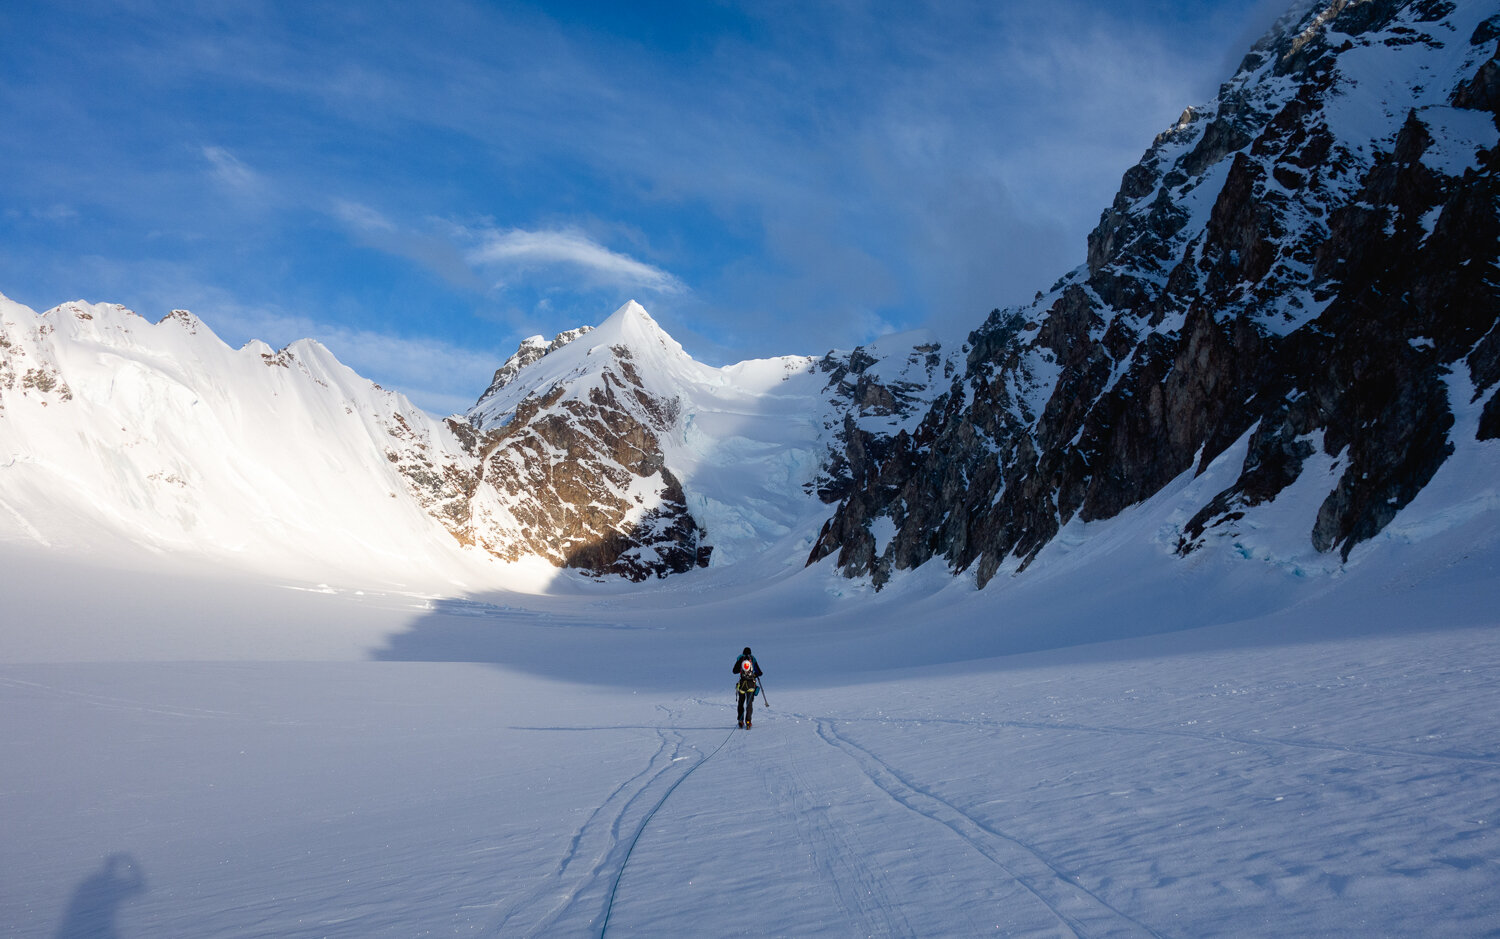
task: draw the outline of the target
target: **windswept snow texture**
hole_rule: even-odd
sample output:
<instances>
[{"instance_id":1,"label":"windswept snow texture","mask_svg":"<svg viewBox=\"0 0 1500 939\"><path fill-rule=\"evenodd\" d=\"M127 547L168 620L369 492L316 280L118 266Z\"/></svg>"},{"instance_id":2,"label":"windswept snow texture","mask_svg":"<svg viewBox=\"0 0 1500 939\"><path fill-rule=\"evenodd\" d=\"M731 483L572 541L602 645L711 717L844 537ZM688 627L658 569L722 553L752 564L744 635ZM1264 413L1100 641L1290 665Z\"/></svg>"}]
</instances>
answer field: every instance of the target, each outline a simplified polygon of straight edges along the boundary
<instances>
[{"instance_id":1,"label":"windswept snow texture","mask_svg":"<svg viewBox=\"0 0 1500 939\"><path fill-rule=\"evenodd\" d=\"M821 565L757 585L737 581L740 569L711 569L646 590L592 584L568 597L496 593L459 599L286 582L199 580L164 569L109 570L28 546L3 548L4 645L0 645L0 819L0 931L8 935L233 936L593 935L942 936L1486 935L1500 930L1500 858L1499 525L1494 507L1454 499L1445 526L1382 536L1361 565L1324 577L1232 555L1163 565L1170 498L1054 541L1024 577L998 579L986 589L924 571L896 579L879 595ZM750 643L767 673L753 731L734 730L730 664Z\"/></svg>"}]
</instances>

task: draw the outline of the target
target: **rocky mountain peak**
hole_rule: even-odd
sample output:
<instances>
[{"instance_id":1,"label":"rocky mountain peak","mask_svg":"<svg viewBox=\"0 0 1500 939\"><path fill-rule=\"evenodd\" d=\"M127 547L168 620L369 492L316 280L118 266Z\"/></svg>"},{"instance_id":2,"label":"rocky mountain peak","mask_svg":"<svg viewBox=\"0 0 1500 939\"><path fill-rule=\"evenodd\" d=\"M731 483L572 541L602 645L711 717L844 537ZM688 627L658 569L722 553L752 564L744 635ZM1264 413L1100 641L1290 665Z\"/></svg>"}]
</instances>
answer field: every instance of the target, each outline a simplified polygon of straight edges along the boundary
<instances>
[{"instance_id":1,"label":"rocky mountain peak","mask_svg":"<svg viewBox=\"0 0 1500 939\"><path fill-rule=\"evenodd\" d=\"M498 372L486 393L467 414L466 446L478 462L465 538L505 559L537 554L561 566L641 580L707 564L710 553L702 526L691 514L681 482L669 466L661 436L674 431L681 407L673 378L698 367L637 302L631 300L596 327L566 331L544 345L539 336L525 342Z\"/></svg>"},{"instance_id":2,"label":"rocky mountain peak","mask_svg":"<svg viewBox=\"0 0 1500 939\"><path fill-rule=\"evenodd\" d=\"M494 374L491 384L478 400L474 408L481 411L487 402L513 381L521 371L546 355L553 352L593 330L592 326L584 326L558 333L550 342L543 336L537 335L522 340L516 353L509 357Z\"/></svg>"},{"instance_id":3,"label":"rocky mountain peak","mask_svg":"<svg viewBox=\"0 0 1500 939\"><path fill-rule=\"evenodd\" d=\"M1254 537L1253 516L1299 480L1325 489L1318 510L1304 519L1311 549L1345 559L1413 500L1458 446L1493 437L1500 420L1497 398L1497 148L1493 6L1432 0L1299 3L1255 46L1212 103L1188 109L1123 176L1119 192L1088 241L1085 263L1026 308L996 312L971 338L968 371L914 429L879 447L849 453L854 483L819 536L810 561L833 555L845 572L883 579L940 555L955 569L974 567L981 586L1007 562L1021 570L1070 522L1107 519L1154 495L1183 473L1201 473L1236 445L1245 448L1238 480L1190 515L1173 549L1189 553L1212 539L1239 544ZM1466 441L1453 439L1457 411L1482 410ZM1454 368L1473 384L1472 400L1449 399ZM1314 454L1337 470L1329 482L1309 480Z\"/></svg>"}]
</instances>

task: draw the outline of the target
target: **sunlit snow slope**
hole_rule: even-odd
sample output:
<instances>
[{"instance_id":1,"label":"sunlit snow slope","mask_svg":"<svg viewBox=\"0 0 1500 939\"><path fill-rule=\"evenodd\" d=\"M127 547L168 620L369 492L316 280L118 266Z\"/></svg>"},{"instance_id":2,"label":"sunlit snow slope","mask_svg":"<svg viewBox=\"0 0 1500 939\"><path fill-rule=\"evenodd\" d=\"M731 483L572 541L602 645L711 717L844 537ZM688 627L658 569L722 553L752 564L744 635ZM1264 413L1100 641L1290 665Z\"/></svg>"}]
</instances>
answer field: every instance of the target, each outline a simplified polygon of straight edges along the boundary
<instances>
[{"instance_id":1,"label":"sunlit snow slope","mask_svg":"<svg viewBox=\"0 0 1500 939\"><path fill-rule=\"evenodd\" d=\"M450 464L462 457L451 433L405 399L353 374L318 343L304 340L278 352L258 342L232 350L191 314L175 312L154 325L117 305L70 303L41 315L0 297L0 532L0 537L68 549L164 552L257 569L331 577L465 581L483 570L434 519L403 469L403 460Z\"/></svg>"}]
</instances>

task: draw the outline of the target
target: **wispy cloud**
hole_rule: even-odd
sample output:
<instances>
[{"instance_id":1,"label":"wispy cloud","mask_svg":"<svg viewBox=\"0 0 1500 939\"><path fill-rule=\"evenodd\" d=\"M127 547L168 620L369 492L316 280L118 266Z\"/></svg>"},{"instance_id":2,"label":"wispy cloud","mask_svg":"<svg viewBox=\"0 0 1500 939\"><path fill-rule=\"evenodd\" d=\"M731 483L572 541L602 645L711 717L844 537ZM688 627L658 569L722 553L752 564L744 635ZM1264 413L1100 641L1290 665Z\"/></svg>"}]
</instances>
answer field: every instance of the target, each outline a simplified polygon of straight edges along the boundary
<instances>
[{"instance_id":1,"label":"wispy cloud","mask_svg":"<svg viewBox=\"0 0 1500 939\"><path fill-rule=\"evenodd\" d=\"M514 228L504 231L490 230L479 233L479 244L466 255L478 267L506 272L520 272L562 266L578 272L593 284L642 288L664 294L683 293L687 288L677 277L660 268L607 248L579 230L569 229L536 231Z\"/></svg>"},{"instance_id":2,"label":"wispy cloud","mask_svg":"<svg viewBox=\"0 0 1500 939\"><path fill-rule=\"evenodd\" d=\"M591 294L600 288L643 290L664 295L685 293L688 288L679 278L661 268L609 248L577 228L540 229L472 227L429 218L413 225L400 224L373 206L341 198L332 203L328 212L360 243L422 265L451 284L476 293L522 289L539 294L554 291Z\"/></svg>"},{"instance_id":3,"label":"wispy cloud","mask_svg":"<svg viewBox=\"0 0 1500 939\"><path fill-rule=\"evenodd\" d=\"M391 220L374 208L357 202L344 199L334 200L331 211L333 215L353 231L365 234L392 233L397 231L397 227Z\"/></svg>"},{"instance_id":4,"label":"wispy cloud","mask_svg":"<svg viewBox=\"0 0 1500 939\"><path fill-rule=\"evenodd\" d=\"M329 212L359 243L391 255L412 261L454 287L470 293L482 293L488 285L473 269L465 257L462 248L445 235L403 226L373 207L357 201L338 199L332 203Z\"/></svg>"},{"instance_id":5,"label":"wispy cloud","mask_svg":"<svg viewBox=\"0 0 1500 939\"><path fill-rule=\"evenodd\" d=\"M212 176L223 185L232 190L241 193L248 193L262 188L262 177L227 149L219 146L203 146L200 151L210 165Z\"/></svg>"}]
</instances>

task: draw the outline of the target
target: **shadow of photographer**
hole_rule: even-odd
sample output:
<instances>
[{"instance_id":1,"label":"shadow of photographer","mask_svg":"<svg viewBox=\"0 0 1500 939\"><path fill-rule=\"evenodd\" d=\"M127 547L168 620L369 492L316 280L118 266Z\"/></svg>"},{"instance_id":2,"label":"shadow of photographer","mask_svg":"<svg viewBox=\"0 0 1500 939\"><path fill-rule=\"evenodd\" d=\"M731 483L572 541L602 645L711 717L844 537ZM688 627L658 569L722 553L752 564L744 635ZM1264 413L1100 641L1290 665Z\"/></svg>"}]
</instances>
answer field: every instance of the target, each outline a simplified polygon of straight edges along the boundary
<instances>
[{"instance_id":1,"label":"shadow of photographer","mask_svg":"<svg viewBox=\"0 0 1500 939\"><path fill-rule=\"evenodd\" d=\"M145 878L140 866L132 856L126 853L113 853L105 859L101 868L87 877L75 888L62 922L55 935L57 939L110 939L119 935L116 920L122 904L146 892Z\"/></svg>"}]
</instances>

